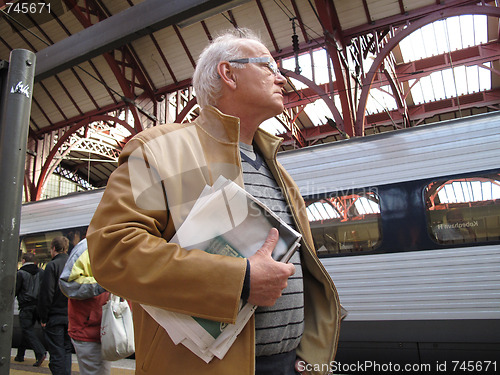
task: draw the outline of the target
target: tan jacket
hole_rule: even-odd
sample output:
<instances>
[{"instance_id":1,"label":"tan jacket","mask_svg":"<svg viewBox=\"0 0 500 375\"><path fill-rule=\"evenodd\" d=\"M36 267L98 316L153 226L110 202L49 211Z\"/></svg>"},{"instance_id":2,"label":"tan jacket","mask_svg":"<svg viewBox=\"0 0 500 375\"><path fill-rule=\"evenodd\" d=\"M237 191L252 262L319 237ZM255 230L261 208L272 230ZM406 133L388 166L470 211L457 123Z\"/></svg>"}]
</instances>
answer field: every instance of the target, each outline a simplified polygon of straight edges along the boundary
<instances>
[{"instance_id":1,"label":"tan jacket","mask_svg":"<svg viewBox=\"0 0 500 375\"><path fill-rule=\"evenodd\" d=\"M221 113L213 107L207 107L193 123L163 125L144 131L128 142L120 157L119 166L110 178L106 190L90 225L87 236L92 268L96 279L104 288L133 302L137 374L192 374L215 375L254 374L254 322L252 317L223 360L213 359L208 365L181 345L174 345L165 331L140 307L140 303L223 322L235 323L246 267L245 259L214 255L196 250L187 251L174 243L168 243L206 184L211 185L221 174L243 186L239 148L239 119ZM337 346L340 323L340 306L334 284L314 253L313 242L303 200L295 184L275 158L281 139L259 130L254 140L262 152L278 183L284 190L298 229L303 235L301 250L304 279L305 319L305 331L297 354L310 364L318 364L322 370L314 374L327 373L327 365L333 360Z\"/></svg>"}]
</instances>

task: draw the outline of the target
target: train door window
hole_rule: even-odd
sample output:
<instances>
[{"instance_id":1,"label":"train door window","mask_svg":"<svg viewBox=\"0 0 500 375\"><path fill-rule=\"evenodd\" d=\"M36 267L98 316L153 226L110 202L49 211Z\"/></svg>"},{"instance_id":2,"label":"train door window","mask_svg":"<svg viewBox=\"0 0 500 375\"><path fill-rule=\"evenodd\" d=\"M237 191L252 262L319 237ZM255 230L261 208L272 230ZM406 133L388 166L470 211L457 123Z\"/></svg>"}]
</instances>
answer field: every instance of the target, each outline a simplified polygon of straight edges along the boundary
<instances>
[{"instance_id":1,"label":"train door window","mask_svg":"<svg viewBox=\"0 0 500 375\"><path fill-rule=\"evenodd\" d=\"M22 237L20 243L20 248L19 263L21 260L22 254L26 252L31 252L35 254L35 260L40 267L44 268L46 263L48 263L51 259L50 249L53 238L60 236L64 236L68 238L69 242L69 246L68 253L81 239L85 238L87 227L79 227L70 229L51 231L42 233L28 234Z\"/></svg>"},{"instance_id":2,"label":"train door window","mask_svg":"<svg viewBox=\"0 0 500 375\"><path fill-rule=\"evenodd\" d=\"M432 182L425 188L424 197L426 203L429 234L434 241L440 244L454 244L496 241L500 240L500 172L480 176L456 178Z\"/></svg>"},{"instance_id":3,"label":"train door window","mask_svg":"<svg viewBox=\"0 0 500 375\"><path fill-rule=\"evenodd\" d=\"M64 235L61 231L53 231L49 232L35 234L30 234L22 237L20 247L21 245L21 253L30 252L35 253L35 262L43 268L51 259L50 249L51 247L51 242L53 238Z\"/></svg>"},{"instance_id":4,"label":"train door window","mask_svg":"<svg viewBox=\"0 0 500 375\"><path fill-rule=\"evenodd\" d=\"M307 212L316 248L318 255L356 253L375 249L381 241L381 229L379 197L374 191L365 192L341 194L327 198L311 200L306 200Z\"/></svg>"}]
</instances>

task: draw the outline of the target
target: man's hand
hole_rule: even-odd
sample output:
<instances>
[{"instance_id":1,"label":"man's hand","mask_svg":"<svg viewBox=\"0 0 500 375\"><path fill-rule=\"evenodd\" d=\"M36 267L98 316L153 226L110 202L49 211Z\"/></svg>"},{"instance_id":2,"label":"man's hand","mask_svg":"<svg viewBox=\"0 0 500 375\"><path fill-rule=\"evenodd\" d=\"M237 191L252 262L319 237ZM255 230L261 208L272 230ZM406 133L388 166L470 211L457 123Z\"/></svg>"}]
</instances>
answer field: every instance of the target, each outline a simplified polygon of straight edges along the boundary
<instances>
[{"instance_id":1,"label":"man's hand","mask_svg":"<svg viewBox=\"0 0 500 375\"><path fill-rule=\"evenodd\" d=\"M250 292L248 302L258 306L270 306L274 305L277 299L281 296L282 290L286 288L288 278L295 273L295 268L293 264L287 264L275 261L271 255L276 245L279 238L279 233L277 229L272 228L269 233L267 238L262 247L252 256L248 259L250 263Z\"/></svg>"}]
</instances>

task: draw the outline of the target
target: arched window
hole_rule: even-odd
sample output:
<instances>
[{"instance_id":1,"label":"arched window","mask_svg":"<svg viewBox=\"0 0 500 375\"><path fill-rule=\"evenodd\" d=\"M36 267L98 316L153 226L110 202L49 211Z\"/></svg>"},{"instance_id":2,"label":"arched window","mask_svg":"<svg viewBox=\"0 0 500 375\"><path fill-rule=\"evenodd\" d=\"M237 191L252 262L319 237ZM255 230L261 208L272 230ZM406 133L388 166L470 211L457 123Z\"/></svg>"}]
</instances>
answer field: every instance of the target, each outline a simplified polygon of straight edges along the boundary
<instances>
[{"instance_id":1,"label":"arched window","mask_svg":"<svg viewBox=\"0 0 500 375\"><path fill-rule=\"evenodd\" d=\"M427 212L429 234L434 241L440 244L451 244L470 243L500 240L500 173L494 173L471 177L464 177L435 181L428 185L424 192L424 196Z\"/></svg>"},{"instance_id":2,"label":"arched window","mask_svg":"<svg viewBox=\"0 0 500 375\"><path fill-rule=\"evenodd\" d=\"M344 193L327 198L312 200L306 200L307 212L316 248L319 255L348 253L373 250L378 246L381 240L381 230L379 196L374 192L369 190L368 192Z\"/></svg>"}]
</instances>

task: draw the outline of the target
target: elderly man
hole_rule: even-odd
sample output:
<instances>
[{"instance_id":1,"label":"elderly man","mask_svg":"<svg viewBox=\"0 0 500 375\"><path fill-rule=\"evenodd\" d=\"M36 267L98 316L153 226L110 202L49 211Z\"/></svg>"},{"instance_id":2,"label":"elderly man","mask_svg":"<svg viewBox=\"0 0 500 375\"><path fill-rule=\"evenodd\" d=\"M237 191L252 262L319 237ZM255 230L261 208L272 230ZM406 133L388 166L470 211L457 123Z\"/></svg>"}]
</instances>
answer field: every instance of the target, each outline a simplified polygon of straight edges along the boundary
<instances>
[{"instance_id":1,"label":"elderly man","mask_svg":"<svg viewBox=\"0 0 500 375\"><path fill-rule=\"evenodd\" d=\"M275 158L281 139L259 129L260 123L284 111L282 88L286 83L267 48L249 30L236 30L216 38L201 54L192 82L202 110L200 116L190 124L170 124L149 129L128 142L121 155L119 166L110 178L105 193L90 225L87 237L94 276L103 287L133 302L136 345L136 374L264 374L327 373L336 351L340 320L340 307L333 283L316 257L304 203L295 184ZM246 259L212 254L194 249L189 251L170 241L206 185L212 185L220 175L234 181L262 201L303 235L301 248L287 264L274 261L271 255L278 239L278 231L272 228L258 253ZM207 364L182 345L175 345L165 330L142 308L141 304L156 306L171 311L228 323L235 323L241 298L257 306L257 310L222 360L215 358Z\"/></svg>"}]
</instances>

